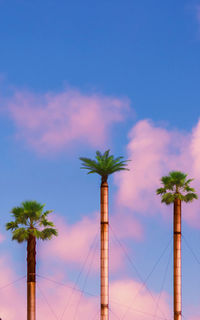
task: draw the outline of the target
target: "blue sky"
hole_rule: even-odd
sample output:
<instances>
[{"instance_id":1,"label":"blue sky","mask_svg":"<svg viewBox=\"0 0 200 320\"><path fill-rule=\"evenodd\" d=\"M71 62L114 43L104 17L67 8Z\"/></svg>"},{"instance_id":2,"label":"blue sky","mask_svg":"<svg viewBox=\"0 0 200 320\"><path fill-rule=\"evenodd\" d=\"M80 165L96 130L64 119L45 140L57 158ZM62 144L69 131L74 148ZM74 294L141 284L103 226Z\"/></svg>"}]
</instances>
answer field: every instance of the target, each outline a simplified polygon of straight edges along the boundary
<instances>
[{"instance_id":1,"label":"blue sky","mask_svg":"<svg viewBox=\"0 0 200 320\"><path fill-rule=\"evenodd\" d=\"M158 1L114 1L103 1L94 3L93 1L75 1L71 2L59 1L1 1L1 72L9 85L28 88L36 92L55 91L60 91L65 84L86 91L96 90L104 94L123 96L128 96L135 107L138 117L153 118L157 121L168 121L171 125L185 129L186 124L182 121L187 118L187 129L195 124L194 118L198 117L198 106L199 94L198 90L199 44L199 27L197 19L197 11L198 1L169 1L165 3ZM189 116L187 111L189 107L193 109Z\"/></svg>"},{"instance_id":2,"label":"blue sky","mask_svg":"<svg viewBox=\"0 0 200 320\"><path fill-rule=\"evenodd\" d=\"M199 109L200 99L199 82L200 54L200 1L116 1L110 0L104 1L18 1L0 0L0 139L1 155L0 159L1 173L0 185L1 205L0 234L1 270L0 287L5 284L7 264L12 272L12 281L26 273L25 256L25 246L11 243L10 235L5 232L4 225L8 221L11 208L26 199L36 199L56 211L55 223L69 232L72 241L82 225L92 229L98 227L96 218L99 207L99 177L86 175L80 168L79 156L94 157L96 149L104 150L110 148L115 155L121 155L131 160L131 170L129 176L110 177L110 212L114 226L119 234L119 239L127 249L144 280L170 240L172 229L172 208L163 208L155 198L155 190L159 183L159 177L174 169L185 170L196 179L195 187L200 188L200 174L198 169L200 136ZM94 239L94 234L90 231L86 242L82 241L73 257L55 251L68 241L62 230L60 240L54 244L38 244L39 248L38 268L45 274L59 279L59 271L63 281L73 283L80 270L81 263L87 250L81 247L84 243L89 248ZM198 263L183 241L183 271L185 275L183 288L184 316L190 320L200 320ZM166 312L170 311L172 292L171 277L172 257L170 244L163 259L149 280L149 287ZM123 281L134 281L133 288L137 287L136 281L140 281L111 234L114 255L111 276L112 285L121 288ZM197 258L200 257L199 244L200 221L198 217L198 204L191 207L191 216L187 206L183 220L184 234ZM98 295L98 272L95 266L87 280L87 289ZM1 306L8 320L13 320L7 306L6 297ZM41 319L50 316L46 307L40 313ZM153 308L147 295L147 309ZM83 257L78 260L78 253L83 249ZM86 269L83 273L83 282L88 273ZM53 299L57 300L61 293L57 292ZM162 287L162 280L166 272L166 280ZM44 246L48 253L43 258ZM122 226L120 231L120 219L124 221ZM124 296L132 295L124 290ZM85 310L85 318L89 311ZM145 319L138 316L138 320Z\"/></svg>"}]
</instances>

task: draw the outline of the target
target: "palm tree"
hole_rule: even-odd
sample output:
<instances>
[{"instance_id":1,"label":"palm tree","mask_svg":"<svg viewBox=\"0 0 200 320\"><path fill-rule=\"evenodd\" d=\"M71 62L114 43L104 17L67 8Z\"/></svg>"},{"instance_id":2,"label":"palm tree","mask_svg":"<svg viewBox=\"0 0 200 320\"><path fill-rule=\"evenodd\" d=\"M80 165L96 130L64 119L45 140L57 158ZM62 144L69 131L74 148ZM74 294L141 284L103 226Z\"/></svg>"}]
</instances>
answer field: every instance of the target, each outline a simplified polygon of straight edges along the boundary
<instances>
[{"instance_id":1,"label":"palm tree","mask_svg":"<svg viewBox=\"0 0 200 320\"><path fill-rule=\"evenodd\" d=\"M85 169L89 170L87 174L98 173L101 177L101 190L100 194L101 214L101 255L100 259L101 279L101 320L108 320L109 316L109 302L108 279L108 235L109 237L108 228L108 221L109 223L108 214L108 184L107 182L108 176L118 171L127 170L126 166L128 160L122 161L123 157L116 157L115 159L113 155L109 155L110 150L108 150L103 153L96 151L96 160L92 160L88 158L81 157L82 165L81 169Z\"/></svg>"},{"instance_id":2,"label":"palm tree","mask_svg":"<svg viewBox=\"0 0 200 320\"><path fill-rule=\"evenodd\" d=\"M18 207L14 207L11 211L14 221L9 222L5 225L7 230L12 230L12 240L15 240L20 243L27 241L27 320L36 320L35 288L36 278L36 238L44 240L50 239L54 236L57 236L57 231L54 227L54 223L48 220L48 216L53 210L48 210L43 212L44 205L39 203L35 201L25 201Z\"/></svg>"},{"instance_id":3,"label":"palm tree","mask_svg":"<svg viewBox=\"0 0 200 320\"><path fill-rule=\"evenodd\" d=\"M174 245L174 320L181 320L182 315L181 298L181 202L183 201L187 203L192 201L198 198L194 188L190 188L190 183L194 179L187 179L187 175L179 171L171 171L168 176L164 176L160 179L163 186L157 190L157 194L161 195L161 202L167 205L174 203L174 225L173 229Z\"/></svg>"}]
</instances>

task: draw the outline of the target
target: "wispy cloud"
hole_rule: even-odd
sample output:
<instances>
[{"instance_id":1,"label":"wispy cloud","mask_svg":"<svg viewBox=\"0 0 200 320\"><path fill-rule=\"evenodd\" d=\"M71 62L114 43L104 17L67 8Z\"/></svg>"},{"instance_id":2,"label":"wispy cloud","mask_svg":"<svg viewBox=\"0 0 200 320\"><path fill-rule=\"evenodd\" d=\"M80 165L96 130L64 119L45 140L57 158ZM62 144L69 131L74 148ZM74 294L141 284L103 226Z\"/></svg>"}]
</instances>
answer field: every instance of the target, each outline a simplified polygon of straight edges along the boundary
<instances>
[{"instance_id":1,"label":"wispy cloud","mask_svg":"<svg viewBox=\"0 0 200 320\"><path fill-rule=\"evenodd\" d=\"M7 100L7 104L10 116L13 120L16 126L16 136L36 151L42 153L46 153L54 151L59 151L76 143L80 143L94 147L100 147L104 146L108 138L110 129L113 124L123 121L130 104L127 99L121 99L113 97L109 97L97 94L84 94L77 90L68 89L60 93L35 94L28 92L16 92L12 99Z\"/></svg>"},{"instance_id":2,"label":"wispy cloud","mask_svg":"<svg viewBox=\"0 0 200 320\"><path fill-rule=\"evenodd\" d=\"M199 168L200 158L200 121L197 125L190 133L184 133L176 131L171 131L161 127L155 126L150 120L144 120L137 123L132 129L129 134L129 142L127 148L128 157L131 161L129 165L131 171L120 173L116 178L119 188L117 200L121 205L129 208L135 212L145 214L153 214L164 210L164 205L161 206L159 197L155 193L156 189L160 186L160 179L163 175L167 175L172 170L180 170L189 174L191 178L195 178L193 185L198 192L200 185L200 172ZM194 204L186 205L184 209L184 217L189 223L200 227L198 203L194 201Z\"/></svg>"},{"instance_id":3,"label":"wispy cloud","mask_svg":"<svg viewBox=\"0 0 200 320\"><path fill-rule=\"evenodd\" d=\"M56 259L71 265L77 266L84 265L84 261L87 256L87 261L95 261L91 264L90 269L95 272L99 270L99 249L100 245L99 222L99 214L95 214L90 217L85 216L79 221L71 225L66 222L62 217L57 215L55 223L59 231L59 237L53 239L49 242L43 244L43 248L40 254L41 259L52 259ZM124 215L122 219L120 214L115 214L112 219L113 223L112 222L113 229L117 234L119 239L129 239L127 238L141 239L142 235L142 228L138 222L133 219L128 215ZM110 270L113 272L117 271L125 267L124 254L111 233L110 240L111 238L110 247Z\"/></svg>"},{"instance_id":4,"label":"wispy cloud","mask_svg":"<svg viewBox=\"0 0 200 320\"><path fill-rule=\"evenodd\" d=\"M63 285L59 285L61 279L54 275L53 278L55 282L48 281L47 279L38 279L37 286L37 316L38 320L43 320L47 318L53 320L56 318L61 320L66 318L73 319L81 319L86 320L92 318L97 319L99 316L99 297L94 295L89 295L81 291L79 287L68 280ZM110 282L110 320L116 319L116 313L120 319L126 315L127 320L135 319L138 320L145 320L149 317L156 315L161 318L170 319L170 315L169 296L164 292L160 293L150 292L143 287L142 283L136 281L130 278ZM26 283L25 278L2 289L0 304L1 315L2 319L13 320L20 317L22 319L26 317ZM2 287L10 283L17 278L13 267L3 258L0 259L0 283ZM159 299L159 307L156 306Z\"/></svg>"}]
</instances>

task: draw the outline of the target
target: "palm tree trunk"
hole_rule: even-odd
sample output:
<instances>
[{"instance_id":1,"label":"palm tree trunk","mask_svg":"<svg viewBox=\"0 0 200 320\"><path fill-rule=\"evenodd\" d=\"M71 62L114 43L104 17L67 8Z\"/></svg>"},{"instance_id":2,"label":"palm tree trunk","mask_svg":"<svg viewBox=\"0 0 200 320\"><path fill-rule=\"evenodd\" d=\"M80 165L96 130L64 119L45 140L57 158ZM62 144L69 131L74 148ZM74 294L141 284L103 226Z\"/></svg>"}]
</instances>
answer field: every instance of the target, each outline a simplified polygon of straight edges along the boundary
<instances>
[{"instance_id":1,"label":"palm tree trunk","mask_svg":"<svg viewBox=\"0 0 200 320\"><path fill-rule=\"evenodd\" d=\"M106 181L102 181L101 186L101 254L100 258L101 270L101 303L101 320L108 320L109 318L109 298L108 279L108 248L109 232L108 227L109 229L108 220L108 185Z\"/></svg>"},{"instance_id":2,"label":"palm tree trunk","mask_svg":"<svg viewBox=\"0 0 200 320\"><path fill-rule=\"evenodd\" d=\"M181 297L181 200L179 199L175 199L174 204L174 320L181 320L182 316Z\"/></svg>"},{"instance_id":3,"label":"palm tree trunk","mask_svg":"<svg viewBox=\"0 0 200 320\"><path fill-rule=\"evenodd\" d=\"M36 276L35 277L36 257L36 240L34 236L30 235L29 234L29 238L27 242L27 320L35 320L36 318L36 308L35 297L36 291L35 286L36 280L35 282Z\"/></svg>"}]
</instances>

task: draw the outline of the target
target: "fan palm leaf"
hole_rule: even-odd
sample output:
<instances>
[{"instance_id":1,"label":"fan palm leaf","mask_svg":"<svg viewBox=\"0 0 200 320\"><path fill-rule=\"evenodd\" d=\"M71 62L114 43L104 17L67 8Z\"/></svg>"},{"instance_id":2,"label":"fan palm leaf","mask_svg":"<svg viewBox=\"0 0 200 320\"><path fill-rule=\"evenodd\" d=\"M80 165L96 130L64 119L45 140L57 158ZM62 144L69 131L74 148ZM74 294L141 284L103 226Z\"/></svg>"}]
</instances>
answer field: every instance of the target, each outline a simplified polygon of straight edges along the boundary
<instances>
[{"instance_id":1,"label":"fan palm leaf","mask_svg":"<svg viewBox=\"0 0 200 320\"><path fill-rule=\"evenodd\" d=\"M102 181L106 181L108 176L114 173L115 172L125 170L129 170L127 167L127 162L130 160L121 160L124 158L121 156L116 158L115 159L113 155L110 155L110 150L107 150L103 153L99 152L101 151L96 151L95 161L89 158L83 157L79 157L82 162L82 164L81 169L85 169L88 170L88 174L96 173L100 175L102 177Z\"/></svg>"},{"instance_id":2,"label":"fan palm leaf","mask_svg":"<svg viewBox=\"0 0 200 320\"><path fill-rule=\"evenodd\" d=\"M29 234L33 235L37 238L43 240L50 239L52 236L57 235L57 230L53 228L54 226L53 222L49 221L47 218L50 213L54 211L48 210L44 212L43 211L45 205L39 203L35 201L23 201L20 207L14 207L11 211L11 215L13 216L14 220L7 223L6 228L7 230L11 230L13 235L12 240L16 240L20 243L27 240ZM44 230L48 227L52 227L50 236L50 230L46 233L45 232L41 234L41 238L39 237L41 230L40 230L43 226ZM45 234L49 234L46 239L45 239Z\"/></svg>"},{"instance_id":3,"label":"fan palm leaf","mask_svg":"<svg viewBox=\"0 0 200 320\"><path fill-rule=\"evenodd\" d=\"M187 179L187 174L183 173L179 171L171 171L168 176L162 176L161 181L162 187L157 189L156 192L159 195L161 195L161 200L162 202L167 204L168 205L174 202L176 198L187 203L193 201L193 200L198 198L194 188L190 187L189 183L190 184L193 180L194 179Z\"/></svg>"}]
</instances>

